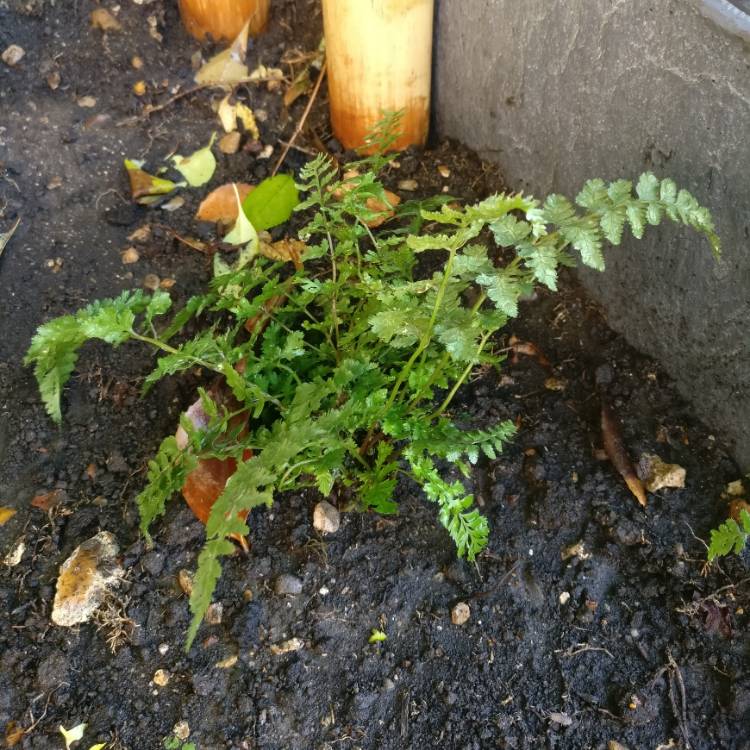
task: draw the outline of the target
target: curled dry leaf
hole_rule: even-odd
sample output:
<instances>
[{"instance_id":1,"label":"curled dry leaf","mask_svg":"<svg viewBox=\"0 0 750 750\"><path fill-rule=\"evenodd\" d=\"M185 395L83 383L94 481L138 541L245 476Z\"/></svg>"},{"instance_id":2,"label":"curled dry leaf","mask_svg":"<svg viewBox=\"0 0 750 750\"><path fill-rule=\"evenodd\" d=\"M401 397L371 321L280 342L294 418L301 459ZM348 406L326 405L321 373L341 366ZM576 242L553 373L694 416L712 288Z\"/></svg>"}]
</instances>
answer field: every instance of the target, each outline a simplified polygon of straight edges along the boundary
<instances>
[{"instance_id":1,"label":"curled dry leaf","mask_svg":"<svg viewBox=\"0 0 750 750\"><path fill-rule=\"evenodd\" d=\"M242 124L244 129L250 136L252 140L260 140L260 135L254 113L248 106L241 102L230 103L230 95L227 95L218 106L217 111L220 121L226 133L230 133L236 130L238 121Z\"/></svg>"},{"instance_id":2,"label":"curled dry leaf","mask_svg":"<svg viewBox=\"0 0 750 750\"><path fill-rule=\"evenodd\" d=\"M139 259L139 254L136 248L130 246L121 252L121 260L123 264L131 264L136 263Z\"/></svg>"},{"instance_id":3,"label":"curled dry leaf","mask_svg":"<svg viewBox=\"0 0 750 750\"><path fill-rule=\"evenodd\" d=\"M31 501L32 506L46 512L50 510L60 503L64 495L64 491L57 489L47 493L37 494Z\"/></svg>"},{"instance_id":4,"label":"curled dry leaf","mask_svg":"<svg viewBox=\"0 0 750 750\"><path fill-rule=\"evenodd\" d=\"M601 413L601 427L603 443L606 453L612 464L624 479L629 489L642 507L646 507L647 503L646 493L643 485L634 468L623 441L619 424L616 417L611 409L606 403L602 402Z\"/></svg>"},{"instance_id":5,"label":"curled dry leaf","mask_svg":"<svg viewBox=\"0 0 750 750\"><path fill-rule=\"evenodd\" d=\"M15 509L6 506L2 506L0 509L0 526L2 526L10 520L17 512Z\"/></svg>"},{"instance_id":6,"label":"curled dry leaf","mask_svg":"<svg viewBox=\"0 0 750 750\"><path fill-rule=\"evenodd\" d=\"M508 343L510 351L512 352L511 361L512 364L517 364L521 355L530 357L536 360L540 366L548 370L552 370L552 365L538 346L531 342L527 341L523 341L512 335Z\"/></svg>"},{"instance_id":7,"label":"curled dry leaf","mask_svg":"<svg viewBox=\"0 0 750 750\"><path fill-rule=\"evenodd\" d=\"M235 459L204 458L199 460L197 467L187 476L182 491L183 497L197 518L205 525L213 505L222 493L228 480L236 472L237 464ZM205 429L209 422L209 416L204 409L202 400L198 399L184 413L197 430ZM209 396L220 408L224 407L237 412L238 405L230 393L220 386L215 384L209 391ZM181 425L177 430L175 438L179 447L184 450L188 443L188 435ZM247 422L248 416L246 412L237 415L230 421L232 426L237 427ZM244 549L248 549L247 540L243 537L233 537ZM243 461L252 457L252 451L246 450L243 454ZM244 511L238 515L244 520L250 511Z\"/></svg>"},{"instance_id":8,"label":"curled dry leaf","mask_svg":"<svg viewBox=\"0 0 750 750\"><path fill-rule=\"evenodd\" d=\"M215 85L229 88L249 78L249 71L245 63L245 58L249 32L249 20L230 47L215 55L206 62L195 75L195 81L200 85Z\"/></svg>"},{"instance_id":9,"label":"curled dry leaf","mask_svg":"<svg viewBox=\"0 0 750 750\"><path fill-rule=\"evenodd\" d=\"M105 31L118 31L122 29L122 27L118 20L111 14L109 10L100 7L92 11L90 15L90 20L92 27Z\"/></svg>"},{"instance_id":10,"label":"curled dry leaf","mask_svg":"<svg viewBox=\"0 0 750 750\"><path fill-rule=\"evenodd\" d=\"M380 226L394 215L394 208L402 201L398 195L386 189L384 192L387 203L374 197L368 198L365 203L367 209L380 215L373 218L364 223L370 228L376 228ZM343 174L344 181L339 188L333 191L333 195L337 200L341 200L344 194L356 188L356 178L359 177L359 172L355 170L349 170Z\"/></svg>"},{"instance_id":11,"label":"curled dry leaf","mask_svg":"<svg viewBox=\"0 0 750 750\"><path fill-rule=\"evenodd\" d=\"M197 220L203 221L231 223L236 221L239 210L234 189L235 184L242 202L255 187L245 183L228 183L212 191L201 203L195 216Z\"/></svg>"},{"instance_id":12,"label":"curled dry leaf","mask_svg":"<svg viewBox=\"0 0 750 750\"><path fill-rule=\"evenodd\" d=\"M308 246L302 241L290 238L286 238L272 243L260 242L259 249L259 253L265 257L271 260L286 262L292 262L297 270L302 269L302 257Z\"/></svg>"},{"instance_id":13,"label":"curled dry leaf","mask_svg":"<svg viewBox=\"0 0 750 750\"><path fill-rule=\"evenodd\" d=\"M741 514L743 510L750 514L750 504L743 499L734 499L728 505L728 516L738 523L741 523Z\"/></svg>"},{"instance_id":14,"label":"curled dry leaf","mask_svg":"<svg viewBox=\"0 0 750 750\"><path fill-rule=\"evenodd\" d=\"M6 725L5 736L5 743L8 748L12 748L21 742L25 734L25 730L15 721L11 721Z\"/></svg>"},{"instance_id":15,"label":"curled dry leaf","mask_svg":"<svg viewBox=\"0 0 750 750\"><path fill-rule=\"evenodd\" d=\"M216 168L216 161L211 150L216 138L216 133L212 134L208 145L196 151L192 154L186 157L179 155L172 156L172 161L174 166L182 175L191 187L198 187L203 185L211 179Z\"/></svg>"},{"instance_id":16,"label":"curled dry leaf","mask_svg":"<svg viewBox=\"0 0 750 750\"><path fill-rule=\"evenodd\" d=\"M150 205L160 200L162 196L170 193L177 187L176 183L147 173L142 168L142 162L125 159L124 164L128 174L133 199L138 203L144 205Z\"/></svg>"}]
</instances>

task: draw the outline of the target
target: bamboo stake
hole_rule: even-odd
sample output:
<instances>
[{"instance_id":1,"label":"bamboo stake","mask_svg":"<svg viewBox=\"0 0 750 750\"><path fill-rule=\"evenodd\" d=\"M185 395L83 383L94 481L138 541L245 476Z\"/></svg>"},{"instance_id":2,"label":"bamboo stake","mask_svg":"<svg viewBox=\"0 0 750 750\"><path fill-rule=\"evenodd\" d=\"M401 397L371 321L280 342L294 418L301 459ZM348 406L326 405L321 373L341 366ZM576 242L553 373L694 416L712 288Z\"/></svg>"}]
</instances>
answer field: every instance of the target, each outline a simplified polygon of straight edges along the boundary
<instances>
[{"instance_id":1,"label":"bamboo stake","mask_svg":"<svg viewBox=\"0 0 750 750\"><path fill-rule=\"evenodd\" d=\"M249 18L250 20L249 33L254 36L264 32L268 20L270 0L179 0L179 6L183 24L191 35L200 40L209 34L215 41L222 40L233 41L239 33Z\"/></svg>"},{"instance_id":2,"label":"bamboo stake","mask_svg":"<svg viewBox=\"0 0 750 750\"><path fill-rule=\"evenodd\" d=\"M393 148L400 149L412 144L423 145L428 133L431 76L432 32L434 0L323 0L331 120L335 135L346 148L361 148L365 138L386 111L403 111L401 134Z\"/></svg>"}]
</instances>

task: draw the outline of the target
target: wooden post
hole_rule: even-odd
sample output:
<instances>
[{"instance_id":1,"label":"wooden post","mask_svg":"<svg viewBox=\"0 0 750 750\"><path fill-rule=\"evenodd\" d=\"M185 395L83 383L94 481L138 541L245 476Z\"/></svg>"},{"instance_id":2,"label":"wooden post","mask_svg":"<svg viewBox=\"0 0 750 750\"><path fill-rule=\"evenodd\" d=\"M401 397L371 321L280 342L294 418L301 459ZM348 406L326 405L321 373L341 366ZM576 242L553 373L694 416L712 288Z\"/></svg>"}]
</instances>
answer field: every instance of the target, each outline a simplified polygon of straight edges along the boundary
<instances>
[{"instance_id":1,"label":"wooden post","mask_svg":"<svg viewBox=\"0 0 750 750\"><path fill-rule=\"evenodd\" d=\"M323 0L323 6L331 119L334 133L344 147L360 149L365 137L386 111L403 111L400 136L393 146L399 150L413 144L423 145L427 137L429 118L434 0Z\"/></svg>"},{"instance_id":2,"label":"wooden post","mask_svg":"<svg viewBox=\"0 0 750 750\"><path fill-rule=\"evenodd\" d=\"M215 41L224 40L232 41L237 37L246 22L250 19L249 33L254 37L264 31L268 20L270 0L179 0L179 6L183 24L191 35L200 40L209 34Z\"/></svg>"}]
</instances>

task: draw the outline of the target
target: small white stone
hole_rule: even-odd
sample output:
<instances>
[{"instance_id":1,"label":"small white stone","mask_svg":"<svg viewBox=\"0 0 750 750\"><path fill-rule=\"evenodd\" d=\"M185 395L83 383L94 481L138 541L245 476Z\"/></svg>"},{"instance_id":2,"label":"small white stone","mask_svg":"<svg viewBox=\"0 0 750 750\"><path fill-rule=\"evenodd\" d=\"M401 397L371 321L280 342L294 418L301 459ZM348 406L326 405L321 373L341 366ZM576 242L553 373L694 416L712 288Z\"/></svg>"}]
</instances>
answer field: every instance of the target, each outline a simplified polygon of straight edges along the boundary
<instances>
[{"instance_id":1,"label":"small white stone","mask_svg":"<svg viewBox=\"0 0 750 750\"><path fill-rule=\"evenodd\" d=\"M5 64L12 67L18 64L25 55L25 50L17 44L12 44L5 49L1 56L0 56Z\"/></svg>"},{"instance_id":2,"label":"small white stone","mask_svg":"<svg viewBox=\"0 0 750 750\"><path fill-rule=\"evenodd\" d=\"M560 593L559 597L559 601L561 605L563 605L567 604L571 597L570 593L568 591L564 591Z\"/></svg>"},{"instance_id":3,"label":"small white stone","mask_svg":"<svg viewBox=\"0 0 750 750\"><path fill-rule=\"evenodd\" d=\"M459 602L451 609L451 620L454 625L460 626L466 623L470 618L470 614L471 614L469 606L464 602Z\"/></svg>"},{"instance_id":4,"label":"small white stone","mask_svg":"<svg viewBox=\"0 0 750 750\"><path fill-rule=\"evenodd\" d=\"M115 539L111 533L103 531L81 544L61 566L57 582L56 591L51 618L56 625L70 627L87 621L102 604L110 590L117 585L124 571L117 561L119 549Z\"/></svg>"},{"instance_id":5,"label":"small white stone","mask_svg":"<svg viewBox=\"0 0 750 750\"><path fill-rule=\"evenodd\" d=\"M330 593L328 588L324 586L320 588L318 593L322 596L326 596Z\"/></svg>"},{"instance_id":6,"label":"small white stone","mask_svg":"<svg viewBox=\"0 0 750 750\"><path fill-rule=\"evenodd\" d=\"M340 515L338 510L332 505L326 501L321 501L315 505L313 516L313 525L315 529L325 534L335 533L340 528Z\"/></svg>"},{"instance_id":7,"label":"small white stone","mask_svg":"<svg viewBox=\"0 0 750 750\"><path fill-rule=\"evenodd\" d=\"M169 646L167 643L163 643L159 645L158 650L160 654L160 655L164 656L169 650Z\"/></svg>"},{"instance_id":8,"label":"small white stone","mask_svg":"<svg viewBox=\"0 0 750 750\"><path fill-rule=\"evenodd\" d=\"M173 732L176 738L180 740L185 740L189 737L190 733L190 729L189 725L187 721L183 720L175 724L173 728Z\"/></svg>"}]
</instances>

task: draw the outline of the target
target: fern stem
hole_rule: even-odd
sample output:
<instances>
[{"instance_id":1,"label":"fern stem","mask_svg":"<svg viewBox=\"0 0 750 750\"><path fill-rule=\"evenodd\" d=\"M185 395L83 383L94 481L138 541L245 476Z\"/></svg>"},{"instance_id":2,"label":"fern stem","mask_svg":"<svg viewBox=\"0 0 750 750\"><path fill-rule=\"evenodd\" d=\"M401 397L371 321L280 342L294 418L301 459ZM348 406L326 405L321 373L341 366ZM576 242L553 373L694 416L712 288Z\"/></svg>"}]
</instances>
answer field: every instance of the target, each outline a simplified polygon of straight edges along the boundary
<instances>
[{"instance_id":1,"label":"fern stem","mask_svg":"<svg viewBox=\"0 0 750 750\"><path fill-rule=\"evenodd\" d=\"M441 415L449 405L459 388L463 384L474 368L476 363L475 361L471 361L466 367L451 389L438 409L431 415L430 419L433 419ZM492 335L493 331L488 331L481 340L474 359L478 359L488 339Z\"/></svg>"},{"instance_id":2,"label":"fern stem","mask_svg":"<svg viewBox=\"0 0 750 750\"><path fill-rule=\"evenodd\" d=\"M393 404L403 383L408 377L416 361L419 357L428 347L432 339L432 334L451 274L453 263L456 253L456 249L451 249L445 268L444 274L436 296L435 304L429 321L427 330L423 336L418 346L414 351L404 367L399 374L393 386L384 410L388 411Z\"/></svg>"}]
</instances>

